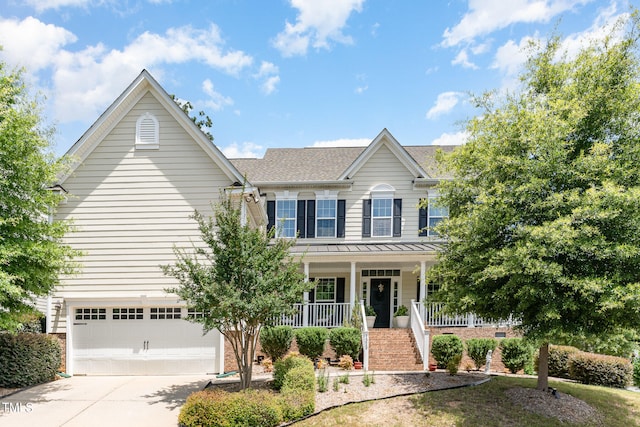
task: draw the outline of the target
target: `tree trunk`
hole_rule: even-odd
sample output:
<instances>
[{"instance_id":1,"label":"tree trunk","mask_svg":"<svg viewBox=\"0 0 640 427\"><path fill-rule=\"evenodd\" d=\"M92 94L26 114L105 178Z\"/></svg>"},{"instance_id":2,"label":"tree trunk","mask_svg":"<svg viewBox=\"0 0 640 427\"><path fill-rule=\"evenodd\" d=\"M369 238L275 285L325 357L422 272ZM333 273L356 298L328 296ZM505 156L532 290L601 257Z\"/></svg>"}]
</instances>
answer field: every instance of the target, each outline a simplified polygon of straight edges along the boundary
<instances>
[{"instance_id":1,"label":"tree trunk","mask_svg":"<svg viewBox=\"0 0 640 427\"><path fill-rule=\"evenodd\" d=\"M548 387L548 368L549 348L549 344L550 343L546 342L541 345L539 352L538 373L537 388L538 390L547 391Z\"/></svg>"}]
</instances>

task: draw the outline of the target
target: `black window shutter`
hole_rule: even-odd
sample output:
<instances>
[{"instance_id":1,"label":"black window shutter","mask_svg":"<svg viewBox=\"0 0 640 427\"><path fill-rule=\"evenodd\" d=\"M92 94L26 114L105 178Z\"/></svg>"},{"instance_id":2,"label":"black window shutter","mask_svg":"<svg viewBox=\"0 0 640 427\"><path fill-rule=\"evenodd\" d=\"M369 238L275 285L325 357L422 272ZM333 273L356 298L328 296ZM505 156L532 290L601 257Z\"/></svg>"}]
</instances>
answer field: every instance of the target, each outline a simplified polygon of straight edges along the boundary
<instances>
[{"instance_id":1,"label":"black window shutter","mask_svg":"<svg viewBox=\"0 0 640 427\"><path fill-rule=\"evenodd\" d=\"M315 204L315 200L307 200L307 208L306 225L307 229L306 238L315 238L315 215L316 211Z\"/></svg>"},{"instance_id":2,"label":"black window shutter","mask_svg":"<svg viewBox=\"0 0 640 427\"><path fill-rule=\"evenodd\" d=\"M393 199L393 237L400 237L401 233L402 205L402 199Z\"/></svg>"},{"instance_id":3,"label":"black window shutter","mask_svg":"<svg viewBox=\"0 0 640 427\"><path fill-rule=\"evenodd\" d=\"M267 218L268 216L267 232L270 232L275 226L275 212L276 202L274 201L267 201Z\"/></svg>"},{"instance_id":4,"label":"black window shutter","mask_svg":"<svg viewBox=\"0 0 640 427\"><path fill-rule=\"evenodd\" d=\"M416 301L419 302L420 302L420 279L418 276L417 280L416 295Z\"/></svg>"},{"instance_id":5,"label":"black window shutter","mask_svg":"<svg viewBox=\"0 0 640 427\"><path fill-rule=\"evenodd\" d=\"M363 199L362 226L362 237L371 237L371 199Z\"/></svg>"},{"instance_id":6,"label":"black window shutter","mask_svg":"<svg viewBox=\"0 0 640 427\"><path fill-rule=\"evenodd\" d=\"M297 222L296 220L298 237L303 239L305 236L305 200L298 200L297 203Z\"/></svg>"},{"instance_id":7,"label":"black window shutter","mask_svg":"<svg viewBox=\"0 0 640 427\"><path fill-rule=\"evenodd\" d=\"M337 226L336 224L337 230L337 237L341 238L345 237L346 210L346 200L341 199L337 201Z\"/></svg>"},{"instance_id":8,"label":"black window shutter","mask_svg":"<svg viewBox=\"0 0 640 427\"><path fill-rule=\"evenodd\" d=\"M421 207L419 209L419 236L424 237L422 236L427 236L427 212L427 208ZM421 202L425 200L423 198L423 200Z\"/></svg>"},{"instance_id":9,"label":"black window shutter","mask_svg":"<svg viewBox=\"0 0 640 427\"><path fill-rule=\"evenodd\" d=\"M336 303L343 303L345 298L345 278L343 277L338 277L336 280Z\"/></svg>"},{"instance_id":10,"label":"black window shutter","mask_svg":"<svg viewBox=\"0 0 640 427\"><path fill-rule=\"evenodd\" d=\"M309 303L314 303L315 301L315 286L308 292L309 296ZM309 282L315 282L315 278L311 278L310 277Z\"/></svg>"}]
</instances>

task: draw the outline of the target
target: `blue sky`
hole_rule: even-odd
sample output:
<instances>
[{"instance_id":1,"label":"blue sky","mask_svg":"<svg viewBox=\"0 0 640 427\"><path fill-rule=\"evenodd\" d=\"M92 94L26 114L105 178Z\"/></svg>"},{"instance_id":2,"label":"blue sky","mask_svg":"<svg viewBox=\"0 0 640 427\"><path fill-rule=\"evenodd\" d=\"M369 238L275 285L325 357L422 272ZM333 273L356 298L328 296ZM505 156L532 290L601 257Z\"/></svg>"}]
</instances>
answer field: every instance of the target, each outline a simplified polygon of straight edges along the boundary
<instances>
[{"instance_id":1,"label":"blue sky","mask_svg":"<svg viewBox=\"0 0 640 427\"><path fill-rule=\"evenodd\" d=\"M531 39L545 40L556 27L569 51L574 50L590 37L596 37L617 18L629 12L629 1L557 0L457 0L443 1L353 0L206 0L0 0L0 59L10 66L26 67L28 85L46 96L43 109L47 121L56 127L55 151L62 155L145 67L169 93L191 102L212 117L214 142L228 157L260 157L268 147L301 147L317 145L357 145L371 140L385 127L404 145L464 143L465 137L461 123L478 112L468 103L468 93L517 88L517 76L526 57L521 48Z\"/></svg>"}]
</instances>

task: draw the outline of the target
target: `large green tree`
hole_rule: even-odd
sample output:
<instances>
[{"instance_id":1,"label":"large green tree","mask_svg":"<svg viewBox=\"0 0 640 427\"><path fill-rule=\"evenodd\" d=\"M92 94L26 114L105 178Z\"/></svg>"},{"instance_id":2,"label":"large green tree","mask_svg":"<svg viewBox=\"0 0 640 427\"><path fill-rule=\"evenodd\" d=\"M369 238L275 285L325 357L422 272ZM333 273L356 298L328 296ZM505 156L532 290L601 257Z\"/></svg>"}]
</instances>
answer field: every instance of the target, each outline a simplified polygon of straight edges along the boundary
<instances>
[{"instance_id":1,"label":"large green tree","mask_svg":"<svg viewBox=\"0 0 640 427\"><path fill-rule=\"evenodd\" d=\"M280 316L295 314L294 304L302 301L303 292L310 289L311 284L305 283L300 263L293 258L289 250L295 243L294 239L272 239L273 234L242 222L241 211L231 197L223 196L222 200L214 206L214 218L205 216L196 211L192 217L197 221L204 245L196 245L191 249L175 248L177 260L173 265L163 266L164 274L177 278L179 285L166 291L176 294L192 308L204 315L189 320L202 323L204 331L216 329L222 333L233 348L243 388L251 387L252 365L261 327L273 325Z\"/></svg>"},{"instance_id":2,"label":"large green tree","mask_svg":"<svg viewBox=\"0 0 640 427\"><path fill-rule=\"evenodd\" d=\"M431 279L441 284L441 297L451 312L473 312L485 318L504 319L510 316L520 320L522 334L541 343L538 388L547 389L548 342L562 342L568 336L590 338L640 327L640 94L638 48L638 15L634 14L614 27L607 37L593 41L573 57L562 51L560 39L554 36L545 45L533 45L518 91L505 95L485 94L476 98L482 114L468 121L469 142L450 154L440 154L441 163L453 175L453 179L440 185L441 202L449 206L450 216L438 230L447 240L438 264L428 272Z\"/></svg>"},{"instance_id":3,"label":"large green tree","mask_svg":"<svg viewBox=\"0 0 640 427\"><path fill-rule=\"evenodd\" d=\"M48 295L57 285L59 274L72 272L74 267L72 260L78 253L61 241L69 226L67 222L50 222L50 217L63 196L50 188L67 165L66 159L56 159L50 148L51 130L44 129L37 100L31 99L23 80L21 71L8 71L5 63L0 62L0 329L14 330L25 313L33 312L34 298Z\"/></svg>"}]
</instances>

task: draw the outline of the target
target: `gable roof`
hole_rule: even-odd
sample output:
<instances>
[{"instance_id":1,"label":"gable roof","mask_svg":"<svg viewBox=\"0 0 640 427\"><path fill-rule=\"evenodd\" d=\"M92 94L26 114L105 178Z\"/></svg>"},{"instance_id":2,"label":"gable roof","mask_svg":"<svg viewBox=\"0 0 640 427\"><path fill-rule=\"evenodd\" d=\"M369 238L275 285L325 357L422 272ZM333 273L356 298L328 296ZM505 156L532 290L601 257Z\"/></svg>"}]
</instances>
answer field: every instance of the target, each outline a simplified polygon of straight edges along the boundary
<instances>
[{"instance_id":1,"label":"gable roof","mask_svg":"<svg viewBox=\"0 0 640 427\"><path fill-rule=\"evenodd\" d=\"M441 178L434 155L439 148L448 151L454 150L456 146L401 146L387 129L383 129L377 137L366 147L316 147L294 148L268 148L263 158L246 158L230 159L236 168L246 174L248 181L257 186L267 184L339 182L348 182L350 177L365 164L378 149L384 145L388 147L417 179L424 178Z\"/></svg>"},{"instance_id":2,"label":"gable roof","mask_svg":"<svg viewBox=\"0 0 640 427\"><path fill-rule=\"evenodd\" d=\"M243 176L235 167L176 103L151 75L148 71L144 69L123 92L100 116L70 149L65 153L74 159L74 163L69 171L58 180L61 185L91 153L109 133L137 103L146 93L151 93L158 101L214 162L229 178L233 182L243 182Z\"/></svg>"}]
</instances>

